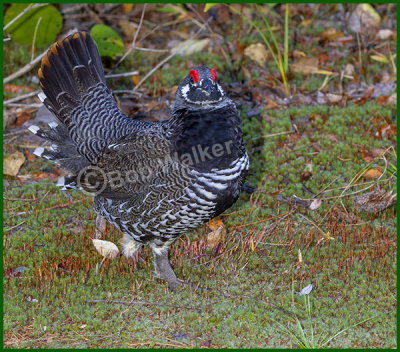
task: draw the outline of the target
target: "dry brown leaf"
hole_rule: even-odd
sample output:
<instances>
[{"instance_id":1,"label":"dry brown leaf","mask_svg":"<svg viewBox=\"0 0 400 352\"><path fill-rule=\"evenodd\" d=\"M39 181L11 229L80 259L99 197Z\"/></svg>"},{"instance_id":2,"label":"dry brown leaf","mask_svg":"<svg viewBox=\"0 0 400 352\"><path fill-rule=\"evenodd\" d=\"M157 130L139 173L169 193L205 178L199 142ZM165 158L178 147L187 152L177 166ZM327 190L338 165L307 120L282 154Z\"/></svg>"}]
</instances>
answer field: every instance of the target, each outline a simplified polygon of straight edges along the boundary
<instances>
[{"instance_id":1,"label":"dry brown leaf","mask_svg":"<svg viewBox=\"0 0 400 352\"><path fill-rule=\"evenodd\" d=\"M371 155L375 158L379 157L383 155L385 151L385 149L379 148L374 148L373 150L372 148Z\"/></svg>"},{"instance_id":2,"label":"dry brown leaf","mask_svg":"<svg viewBox=\"0 0 400 352\"><path fill-rule=\"evenodd\" d=\"M93 244L98 253L104 257L111 259L113 259L118 255L119 251L118 247L113 243L109 241L107 241L96 239L92 239Z\"/></svg>"},{"instance_id":3,"label":"dry brown leaf","mask_svg":"<svg viewBox=\"0 0 400 352\"><path fill-rule=\"evenodd\" d=\"M15 176L17 175L19 171L25 160L25 155L21 152L18 151L16 152L5 157L4 156L3 165L3 173L4 175Z\"/></svg>"},{"instance_id":4,"label":"dry brown leaf","mask_svg":"<svg viewBox=\"0 0 400 352\"><path fill-rule=\"evenodd\" d=\"M346 65L344 69L344 74L348 76L352 76L354 74L355 70L355 68L353 64L350 63L346 64Z\"/></svg>"},{"instance_id":5,"label":"dry brown leaf","mask_svg":"<svg viewBox=\"0 0 400 352\"><path fill-rule=\"evenodd\" d=\"M369 179L375 179L379 178L382 174L382 173L383 172L378 169L368 169L363 175L364 178Z\"/></svg>"},{"instance_id":6,"label":"dry brown leaf","mask_svg":"<svg viewBox=\"0 0 400 352\"><path fill-rule=\"evenodd\" d=\"M207 223L207 227L211 230L211 232L207 234L207 245L210 249L214 249L224 240L226 233L226 229L224 224L222 220L218 218L212 220Z\"/></svg>"},{"instance_id":7,"label":"dry brown leaf","mask_svg":"<svg viewBox=\"0 0 400 352\"><path fill-rule=\"evenodd\" d=\"M267 51L265 46L261 43L255 43L257 44L252 44L247 47L244 51L244 55L257 62L260 66L264 66L266 64L268 55L268 51Z\"/></svg>"},{"instance_id":8,"label":"dry brown leaf","mask_svg":"<svg viewBox=\"0 0 400 352\"><path fill-rule=\"evenodd\" d=\"M357 196L353 196L352 201L353 205L359 210L364 211L371 214L381 211L385 210L387 208L396 204L397 198L397 194L393 194L393 191L387 192L380 190L376 190L371 192Z\"/></svg>"},{"instance_id":9,"label":"dry brown leaf","mask_svg":"<svg viewBox=\"0 0 400 352\"><path fill-rule=\"evenodd\" d=\"M353 31L359 33L363 31L374 29L379 27L381 20L380 16L370 4L364 3L358 5L351 15L348 20L348 27Z\"/></svg>"},{"instance_id":10,"label":"dry brown leaf","mask_svg":"<svg viewBox=\"0 0 400 352\"><path fill-rule=\"evenodd\" d=\"M301 73L308 74L313 73L318 70L318 59L314 57L302 57L294 63L291 66L292 71L296 73L299 72L303 72Z\"/></svg>"},{"instance_id":11,"label":"dry brown leaf","mask_svg":"<svg viewBox=\"0 0 400 352\"><path fill-rule=\"evenodd\" d=\"M335 41L339 38L344 37L344 33L342 32L337 31L335 28L329 28L320 34L321 36L329 41Z\"/></svg>"},{"instance_id":12,"label":"dry brown leaf","mask_svg":"<svg viewBox=\"0 0 400 352\"><path fill-rule=\"evenodd\" d=\"M136 85L140 82L140 78L139 75L133 75L132 78L133 83Z\"/></svg>"},{"instance_id":13,"label":"dry brown leaf","mask_svg":"<svg viewBox=\"0 0 400 352\"><path fill-rule=\"evenodd\" d=\"M340 102L342 100L343 96L339 94L327 93L326 96L327 101L332 104L334 104Z\"/></svg>"}]
</instances>

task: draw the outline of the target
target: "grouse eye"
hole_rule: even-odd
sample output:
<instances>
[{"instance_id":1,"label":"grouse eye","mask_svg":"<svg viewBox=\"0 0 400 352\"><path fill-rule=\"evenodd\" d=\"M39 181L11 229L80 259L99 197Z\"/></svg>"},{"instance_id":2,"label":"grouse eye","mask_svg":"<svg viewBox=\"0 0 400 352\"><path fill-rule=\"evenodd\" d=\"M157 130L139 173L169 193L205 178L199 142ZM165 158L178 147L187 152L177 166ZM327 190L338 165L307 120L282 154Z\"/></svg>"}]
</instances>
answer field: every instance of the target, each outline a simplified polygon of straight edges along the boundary
<instances>
[{"instance_id":1,"label":"grouse eye","mask_svg":"<svg viewBox=\"0 0 400 352\"><path fill-rule=\"evenodd\" d=\"M199 80L199 75L197 71L193 69L193 70L190 71L190 82L193 84L198 82Z\"/></svg>"},{"instance_id":2,"label":"grouse eye","mask_svg":"<svg viewBox=\"0 0 400 352\"><path fill-rule=\"evenodd\" d=\"M214 82L216 82L216 74L215 69L211 69L211 74Z\"/></svg>"}]
</instances>

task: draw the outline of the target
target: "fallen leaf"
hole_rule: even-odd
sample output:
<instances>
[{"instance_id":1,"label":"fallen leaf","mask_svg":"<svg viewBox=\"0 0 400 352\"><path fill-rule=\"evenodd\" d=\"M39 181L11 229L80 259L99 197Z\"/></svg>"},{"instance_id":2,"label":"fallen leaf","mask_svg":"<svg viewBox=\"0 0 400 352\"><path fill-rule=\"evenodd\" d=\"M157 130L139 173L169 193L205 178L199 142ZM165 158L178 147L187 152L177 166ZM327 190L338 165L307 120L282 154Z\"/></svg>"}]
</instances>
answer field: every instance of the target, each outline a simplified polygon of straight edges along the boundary
<instances>
[{"instance_id":1,"label":"fallen leaf","mask_svg":"<svg viewBox=\"0 0 400 352\"><path fill-rule=\"evenodd\" d=\"M363 4L359 4L350 16L348 21L348 25L349 29L355 32L359 33L365 30L370 30L379 27L381 20L380 16L370 4L364 3Z\"/></svg>"},{"instance_id":2,"label":"fallen leaf","mask_svg":"<svg viewBox=\"0 0 400 352\"><path fill-rule=\"evenodd\" d=\"M313 285L311 284L305 287L299 292L299 296L306 295L310 294L312 290Z\"/></svg>"},{"instance_id":3,"label":"fallen leaf","mask_svg":"<svg viewBox=\"0 0 400 352\"><path fill-rule=\"evenodd\" d=\"M312 201L309 207L311 210L315 210L319 208L322 204L322 203L321 199L316 199Z\"/></svg>"},{"instance_id":4,"label":"fallen leaf","mask_svg":"<svg viewBox=\"0 0 400 352\"><path fill-rule=\"evenodd\" d=\"M355 104L359 105L359 106L364 104L369 100L373 93L375 88L373 86L369 88L368 89L365 93L360 99L355 102Z\"/></svg>"},{"instance_id":5,"label":"fallen leaf","mask_svg":"<svg viewBox=\"0 0 400 352\"><path fill-rule=\"evenodd\" d=\"M27 121L31 118L31 110L29 109L25 109L27 110L22 111L18 116L15 122L16 127L17 126L21 126Z\"/></svg>"},{"instance_id":6,"label":"fallen leaf","mask_svg":"<svg viewBox=\"0 0 400 352\"><path fill-rule=\"evenodd\" d=\"M337 31L335 28L329 28L320 34L321 36L329 41L335 41L339 38L344 37L344 33L342 32Z\"/></svg>"},{"instance_id":7,"label":"fallen leaf","mask_svg":"<svg viewBox=\"0 0 400 352\"><path fill-rule=\"evenodd\" d=\"M6 175L13 176L15 177L18 173L25 160L25 155L21 152L18 151L16 152L5 157L4 156L3 165L3 174Z\"/></svg>"},{"instance_id":8,"label":"fallen leaf","mask_svg":"<svg viewBox=\"0 0 400 352\"><path fill-rule=\"evenodd\" d=\"M377 34L376 37L376 38L380 40L384 40L388 39L392 36L393 32L392 30L388 29L380 29Z\"/></svg>"},{"instance_id":9,"label":"fallen leaf","mask_svg":"<svg viewBox=\"0 0 400 352\"><path fill-rule=\"evenodd\" d=\"M107 241L96 239L92 239L93 244L98 253L104 257L111 259L113 259L118 255L119 251L118 247L113 243L109 241Z\"/></svg>"},{"instance_id":10,"label":"fallen leaf","mask_svg":"<svg viewBox=\"0 0 400 352\"><path fill-rule=\"evenodd\" d=\"M327 139L328 139L333 143L339 143L339 141L336 136L332 134L328 134L327 136L326 134Z\"/></svg>"},{"instance_id":11,"label":"fallen leaf","mask_svg":"<svg viewBox=\"0 0 400 352\"><path fill-rule=\"evenodd\" d=\"M212 220L207 223L207 227L212 231L207 234L207 245L210 249L214 249L217 248L220 243L224 240L226 233L226 229L224 224L221 219L217 218Z\"/></svg>"},{"instance_id":12,"label":"fallen leaf","mask_svg":"<svg viewBox=\"0 0 400 352\"><path fill-rule=\"evenodd\" d=\"M375 158L379 157L383 155L385 151L385 149L379 148L374 148L373 150L372 148L371 155Z\"/></svg>"},{"instance_id":13,"label":"fallen leaf","mask_svg":"<svg viewBox=\"0 0 400 352\"><path fill-rule=\"evenodd\" d=\"M132 3L126 3L128 4L123 4L122 9L123 7L123 11L125 14L130 12L133 8L134 4Z\"/></svg>"},{"instance_id":14,"label":"fallen leaf","mask_svg":"<svg viewBox=\"0 0 400 352\"><path fill-rule=\"evenodd\" d=\"M339 94L327 93L326 96L327 101L332 104L334 104L340 102L342 100L343 96Z\"/></svg>"},{"instance_id":15,"label":"fallen leaf","mask_svg":"<svg viewBox=\"0 0 400 352\"><path fill-rule=\"evenodd\" d=\"M390 95L387 101L388 104L392 104L397 105L397 94L395 93L391 95Z\"/></svg>"},{"instance_id":16,"label":"fallen leaf","mask_svg":"<svg viewBox=\"0 0 400 352\"><path fill-rule=\"evenodd\" d=\"M366 171L362 176L367 179L375 179L379 178L382 175L382 171L381 171L378 169L370 169Z\"/></svg>"},{"instance_id":17,"label":"fallen leaf","mask_svg":"<svg viewBox=\"0 0 400 352\"><path fill-rule=\"evenodd\" d=\"M314 57L303 57L299 59L294 63L291 66L292 71L296 73L299 72L303 72L301 73L308 74L313 73L318 70L318 59Z\"/></svg>"},{"instance_id":18,"label":"fallen leaf","mask_svg":"<svg viewBox=\"0 0 400 352\"><path fill-rule=\"evenodd\" d=\"M371 192L353 197L352 200L353 205L359 210L372 214L378 212L382 211L391 206L395 205L397 200L397 194L393 194L393 191L387 192L380 190L376 190Z\"/></svg>"},{"instance_id":19,"label":"fallen leaf","mask_svg":"<svg viewBox=\"0 0 400 352\"><path fill-rule=\"evenodd\" d=\"M173 54L178 54L184 56L188 56L201 51L208 45L210 40L209 38L204 38L206 39L197 40L191 39L181 42L171 50L172 55Z\"/></svg>"},{"instance_id":20,"label":"fallen leaf","mask_svg":"<svg viewBox=\"0 0 400 352\"><path fill-rule=\"evenodd\" d=\"M261 43L255 43L257 44L252 44L247 47L244 51L244 55L255 61L261 66L265 66L266 62L267 62L268 52L265 46Z\"/></svg>"},{"instance_id":21,"label":"fallen leaf","mask_svg":"<svg viewBox=\"0 0 400 352\"><path fill-rule=\"evenodd\" d=\"M355 70L355 68L353 64L348 63L348 65L347 63L344 69L344 75L351 76L354 74Z\"/></svg>"}]
</instances>

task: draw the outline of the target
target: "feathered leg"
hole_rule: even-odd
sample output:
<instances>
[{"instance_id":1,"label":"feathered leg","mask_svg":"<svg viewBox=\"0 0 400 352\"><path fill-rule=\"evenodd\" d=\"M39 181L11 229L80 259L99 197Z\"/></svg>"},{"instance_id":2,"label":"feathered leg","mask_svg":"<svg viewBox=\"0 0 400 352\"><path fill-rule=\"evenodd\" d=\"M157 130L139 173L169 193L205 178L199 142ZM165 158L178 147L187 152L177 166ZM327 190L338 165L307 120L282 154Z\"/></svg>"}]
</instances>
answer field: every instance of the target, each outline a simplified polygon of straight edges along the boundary
<instances>
[{"instance_id":1,"label":"feathered leg","mask_svg":"<svg viewBox=\"0 0 400 352\"><path fill-rule=\"evenodd\" d=\"M154 255L155 260L154 262L156 274L159 278L163 280L168 282L170 290L173 291L184 281L178 279L172 268L168 257L169 251L169 247L166 246L161 248L154 245L150 245Z\"/></svg>"}]
</instances>

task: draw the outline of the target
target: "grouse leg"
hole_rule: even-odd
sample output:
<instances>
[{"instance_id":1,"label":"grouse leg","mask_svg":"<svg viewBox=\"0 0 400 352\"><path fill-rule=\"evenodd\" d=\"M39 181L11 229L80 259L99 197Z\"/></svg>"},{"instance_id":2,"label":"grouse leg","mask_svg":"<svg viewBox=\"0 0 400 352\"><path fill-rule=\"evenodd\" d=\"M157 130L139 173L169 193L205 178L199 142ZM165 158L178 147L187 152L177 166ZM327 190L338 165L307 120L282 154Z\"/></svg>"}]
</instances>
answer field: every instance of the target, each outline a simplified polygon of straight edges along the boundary
<instances>
[{"instance_id":1,"label":"grouse leg","mask_svg":"<svg viewBox=\"0 0 400 352\"><path fill-rule=\"evenodd\" d=\"M183 281L178 279L172 268L168 257L169 251L169 247L160 248L154 247L156 246L151 246L154 255L155 261L154 260L155 269L157 277L163 280L168 282L170 290L173 291L177 288L176 287L183 283Z\"/></svg>"},{"instance_id":2,"label":"grouse leg","mask_svg":"<svg viewBox=\"0 0 400 352\"><path fill-rule=\"evenodd\" d=\"M122 244L124 256L133 261L134 268L137 269L140 262L144 263L144 260L140 257L140 253L143 246L143 244L134 240L128 235L124 233L124 235L120 242Z\"/></svg>"},{"instance_id":3,"label":"grouse leg","mask_svg":"<svg viewBox=\"0 0 400 352\"><path fill-rule=\"evenodd\" d=\"M96 239L100 239L105 231L106 227L106 219L100 215L97 214L95 225L95 237Z\"/></svg>"}]
</instances>

